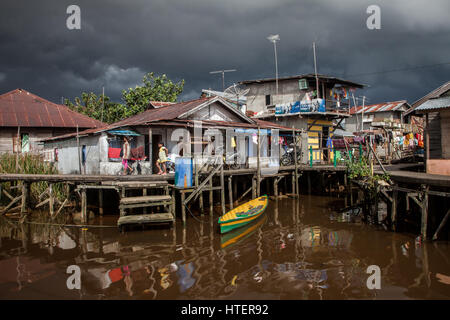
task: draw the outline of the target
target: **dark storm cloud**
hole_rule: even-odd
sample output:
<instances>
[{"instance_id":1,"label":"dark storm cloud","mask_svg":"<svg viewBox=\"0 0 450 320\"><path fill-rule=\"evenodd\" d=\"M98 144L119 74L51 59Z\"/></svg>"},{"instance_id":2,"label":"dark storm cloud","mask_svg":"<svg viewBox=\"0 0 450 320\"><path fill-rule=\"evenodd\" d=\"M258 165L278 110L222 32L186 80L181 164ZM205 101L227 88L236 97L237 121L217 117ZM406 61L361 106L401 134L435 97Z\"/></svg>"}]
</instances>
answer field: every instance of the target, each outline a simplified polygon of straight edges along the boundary
<instances>
[{"instance_id":1,"label":"dark storm cloud","mask_svg":"<svg viewBox=\"0 0 450 320\"><path fill-rule=\"evenodd\" d=\"M364 92L371 102L406 99L412 102L449 79L450 65L391 73L360 75L379 71L450 62L449 19L450 5L448 0L422 1L415 0L389 1L366 1L356 0L340 1L240 0L216 1L207 0L95 1L2 1L0 15L0 91L4 92L19 87L24 88L54 101L60 101L61 96L72 98L82 91L100 92L104 84L108 95L119 101L122 90L139 84L145 72L165 73L174 80L186 79L183 99L197 98L202 88L221 89L220 75L210 75L209 71L235 68L239 71L225 75L227 84L243 80L274 76L273 45L265 38L270 34L280 33L281 40L277 45L280 77L313 71L312 41L317 42L319 73L338 76L370 85ZM81 6L81 30L67 30L66 25L66 9L71 3ZM381 30L366 29L367 7L374 3L381 7Z\"/></svg>"}]
</instances>

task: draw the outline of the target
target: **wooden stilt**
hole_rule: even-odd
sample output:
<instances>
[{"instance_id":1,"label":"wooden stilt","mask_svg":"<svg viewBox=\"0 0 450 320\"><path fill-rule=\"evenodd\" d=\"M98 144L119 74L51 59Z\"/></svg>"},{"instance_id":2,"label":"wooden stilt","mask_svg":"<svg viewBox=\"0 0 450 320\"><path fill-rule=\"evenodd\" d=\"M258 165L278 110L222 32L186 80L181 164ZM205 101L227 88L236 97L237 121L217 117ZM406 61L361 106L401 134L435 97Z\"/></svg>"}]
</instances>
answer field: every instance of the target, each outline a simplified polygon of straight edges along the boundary
<instances>
[{"instance_id":1,"label":"wooden stilt","mask_svg":"<svg viewBox=\"0 0 450 320\"><path fill-rule=\"evenodd\" d=\"M103 204L103 190L101 189L99 189L99 194L98 192L99 200L99 215L102 216L103 216L104 211Z\"/></svg>"},{"instance_id":2,"label":"wooden stilt","mask_svg":"<svg viewBox=\"0 0 450 320\"><path fill-rule=\"evenodd\" d=\"M53 183L50 183L49 186L49 206L50 216L53 217L54 213L54 203L55 201L53 191Z\"/></svg>"},{"instance_id":3,"label":"wooden stilt","mask_svg":"<svg viewBox=\"0 0 450 320\"><path fill-rule=\"evenodd\" d=\"M83 223L87 223L87 199L86 190L87 189L83 188L81 190L81 219Z\"/></svg>"},{"instance_id":4,"label":"wooden stilt","mask_svg":"<svg viewBox=\"0 0 450 320\"><path fill-rule=\"evenodd\" d=\"M221 192L221 202L222 214L224 214L226 213L225 204L225 193L224 176L224 171L223 164L221 165L220 174Z\"/></svg>"},{"instance_id":5,"label":"wooden stilt","mask_svg":"<svg viewBox=\"0 0 450 320\"><path fill-rule=\"evenodd\" d=\"M391 221L394 232L396 230L397 218L397 205L398 191L396 187L398 185L394 185L392 197L391 210Z\"/></svg>"},{"instance_id":6,"label":"wooden stilt","mask_svg":"<svg viewBox=\"0 0 450 320\"><path fill-rule=\"evenodd\" d=\"M229 198L230 210L233 209L233 198L232 181L232 176L231 174L228 178L228 184Z\"/></svg>"},{"instance_id":7,"label":"wooden stilt","mask_svg":"<svg viewBox=\"0 0 450 320\"><path fill-rule=\"evenodd\" d=\"M260 187L261 189L260 183L261 185L261 169L260 160L261 152L260 133L260 127L258 127L257 146L257 196L259 197L261 192Z\"/></svg>"},{"instance_id":8,"label":"wooden stilt","mask_svg":"<svg viewBox=\"0 0 450 320\"><path fill-rule=\"evenodd\" d=\"M273 180L273 183L274 195L277 200L278 197L278 180L276 176Z\"/></svg>"},{"instance_id":9,"label":"wooden stilt","mask_svg":"<svg viewBox=\"0 0 450 320\"><path fill-rule=\"evenodd\" d=\"M311 193L311 173L312 172L308 171L307 176L308 192L309 196Z\"/></svg>"},{"instance_id":10,"label":"wooden stilt","mask_svg":"<svg viewBox=\"0 0 450 320\"><path fill-rule=\"evenodd\" d=\"M28 212L28 207L29 195L30 185L29 183L24 181L22 184L22 196L21 209L21 213L23 214Z\"/></svg>"},{"instance_id":11,"label":"wooden stilt","mask_svg":"<svg viewBox=\"0 0 450 320\"><path fill-rule=\"evenodd\" d=\"M213 216L213 204L214 206L213 199L214 201L213 196L213 177L212 177L209 182L210 189L209 194L209 199L210 211L210 215Z\"/></svg>"},{"instance_id":12,"label":"wooden stilt","mask_svg":"<svg viewBox=\"0 0 450 320\"><path fill-rule=\"evenodd\" d=\"M182 190L181 192L181 205L182 217L183 227L187 226L186 225L186 213L185 200L185 194Z\"/></svg>"},{"instance_id":13,"label":"wooden stilt","mask_svg":"<svg viewBox=\"0 0 450 320\"><path fill-rule=\"evenodd\" d=\"M52 218L53 219L55 219L59 214L65 206L69 199L67 197L63 202L60 207Z\"/></svg>"},{"instance_id":14,"label":"wooden stilt","mask_svg":"<svg viewBox=\"0 0 450 320\"><path fill-rule=\"evenodd\" d=\"M238 188L237 179L236 177L233 181L233 199L237 199L237 192Z\"/></svg>"},{"instance_id":15,"label":"wooden stilt","mask_svg":"<svg viewBox=\"0 0 450 320\"><path fill-rule=\"evenodd\" d=\"M292 195L296 194L295 176L295 172L292 172L292 181L291 179L292 184L291 189L292 191Z\"/></svg>"},{"instance_id":16,"label":"wooden stilt","mask_svg":"<svg viewBox=\"0 0 450 320\"><path fill-rule=\"evenodd\" d=\"M292 193L299 195L298 178L298 171L297 152L297 138L295 134L294 127L292 131L294 146L294 155L295 173L295 192Z\"/></svg>"},{"instance_id":17,"label":"wooden stilt","mask_svg":"<svg viewBox=\"0 0 450 320\"><path fill-rule=\"evenodd\" d=\"M257 181L256 183L257 178L254 176L252 179L252 199L255 199L256 198L257 190L256 191L257 185L256 187Z\"/></svg>"},{"instance_id":18,"label":"wooden stilt","mask_svg":"<svg viewBox=\"0 0 450 320\"><path fill-rule=\"evenodd\" d=\"M125 187L122 187L121 190L121 199L126 197L126 191ZM120 207L120 214L121 218L123 216L125 216L125 209L122 207Z\"/></svg>"},{"instance_id":19,"label":"wooden stilt","mask_svg":"<svg viewBox=\"0 0 450 320\"><path fill-rule=\"evenodd\" d=\"M437 240L439 234L445 225L448 220L450 216L450 209L449 209L446 214L442 221L441 222L434 235L433 236L432 240Z\"/></svg>"},{"instance_id":20,"label":"wooden stilt","mask_svg":"<svg viewBox=\"0 0 450 320\"><path fill-rule=\"evenodd\" d=\"M421 209L422 209L421 230L422 239L425 240L427 239L428 218L428 191L429 187L427 186L424 191Z\"/></svg>"}]
</instances>

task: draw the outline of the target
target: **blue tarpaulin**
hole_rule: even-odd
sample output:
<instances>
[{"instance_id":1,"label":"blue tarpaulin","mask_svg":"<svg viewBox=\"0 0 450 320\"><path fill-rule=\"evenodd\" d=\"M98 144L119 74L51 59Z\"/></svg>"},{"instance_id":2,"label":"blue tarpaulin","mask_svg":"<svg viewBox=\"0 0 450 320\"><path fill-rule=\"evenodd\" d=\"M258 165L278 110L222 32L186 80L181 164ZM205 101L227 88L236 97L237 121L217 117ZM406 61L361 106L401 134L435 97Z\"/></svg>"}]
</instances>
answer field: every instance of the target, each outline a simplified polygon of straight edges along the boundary
<instances>
[{"instance_id":1,"label":"blue tarpaulin","mask_svg":"<svg viewBox=\"0 0 450 320\"><path fill-rule=\"evenodd\" d=\"M114 135L132 136L139 136L141 135L131 130L109 130L108 133Z\"/></svg>"}]
</instances>

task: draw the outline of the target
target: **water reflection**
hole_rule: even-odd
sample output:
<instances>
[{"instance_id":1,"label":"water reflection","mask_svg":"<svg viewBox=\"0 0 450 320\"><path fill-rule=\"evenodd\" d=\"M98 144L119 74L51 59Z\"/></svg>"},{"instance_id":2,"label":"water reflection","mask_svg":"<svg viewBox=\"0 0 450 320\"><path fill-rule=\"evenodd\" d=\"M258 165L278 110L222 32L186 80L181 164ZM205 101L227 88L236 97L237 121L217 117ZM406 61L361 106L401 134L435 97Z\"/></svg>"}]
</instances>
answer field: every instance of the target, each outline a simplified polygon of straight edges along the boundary
<instances>
[{"instance_id":1,"label":"water reflection","mask_svg":"<svg viewBox=\"0 0 450 320\"><path fill-rule=\"evenodd\" d=\"M340 199L306 196L296 200L286 199L270 202L264 216L254 223L229 234L221 235L217 233L216 217L202 216L202 224L189 218L187 228L158 229L121 234L114 228L94 228L82 229L17 223L1 218L0 230L0 298L80 299L312 299L374 299L437 298L448 299L450 295L450 249L447 242L422 243L410 235L392 233L361 223L354 212L340 211L344 204ZM366 285L368 265L379 265L382 271L382 290L369 290ZM67 266L76 264L82 271L82 290L67 290ZM113 226L116 218L105 216L101 223ZM343 213L353 219L342 219Z\"/></svg>"}]
</instances>

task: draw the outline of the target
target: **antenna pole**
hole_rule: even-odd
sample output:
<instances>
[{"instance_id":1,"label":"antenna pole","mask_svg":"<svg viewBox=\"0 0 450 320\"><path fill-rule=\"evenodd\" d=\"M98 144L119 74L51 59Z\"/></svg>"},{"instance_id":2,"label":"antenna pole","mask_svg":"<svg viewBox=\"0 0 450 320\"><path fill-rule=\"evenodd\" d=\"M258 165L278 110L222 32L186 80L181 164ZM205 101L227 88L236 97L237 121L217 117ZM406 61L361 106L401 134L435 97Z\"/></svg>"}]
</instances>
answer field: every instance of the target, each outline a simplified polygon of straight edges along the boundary
<instances>
[{"instance_id":1,"label":"antenna pole","mask_svg":"<svg viewBox=\"0 0 450 320\"><path fill-rule=\"evenodd\" d=\"M363 120L364 115L365 99L367 97L363 96L362 111L361 126L361 131L365 130L364 129L363 125L364 123L364 118Z\"/></svg>"},{"instance_id":2,"label":"antenna pole","mask_svg":"<svg viewBox=\"0 0 450 320\"><path fill-rule=\"evenodd\" d=\"M101 118L101 122L103 122L103 118L104 102L104 96L105 98L104 93L104 85L102 88L102 107Z\"/></svg>"},{"instance_id":3,"label":"antenna pole","mask_svg":"<svg viewBox=\"0 0 450 320\"><path fill-rule=\"evenodd\" d=\"M316 49L315 42L313 42L313 46L314 62L315 75L316 81L316 85L317 99L319 96L319 84L317 72L316 54Z\"/></svg>"},{"instance_id":4,"label":"antenna pole","mask_svg":"<svg viewBox=\"0 0 450 320\"><path fill-rule=\"evenodd\" d=\"M276 93L278 96L278 73L277 58L276 41L272 42L274 43L274 48L275 60L276 76Z\"/></svg>"},{"instance_id":5,"label":"antenna pole","mask_svg":"<svg viewBox=\"0 0 450 320\"><path fill-rule=\"evenodd\" d=\"M222 75L222 93L225 89L225 83L224 78L225 72L234 72L238 70L235 69L231 69L233 70L222 70L214 71L210 72L210 74L214 74L221 73Z\"/></svg>"}]
</instances>

